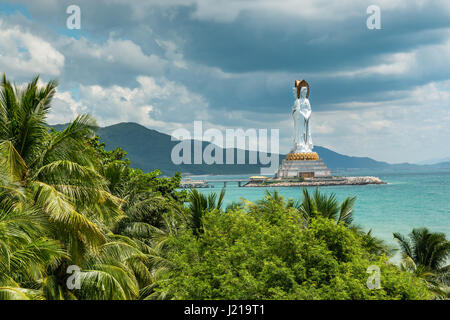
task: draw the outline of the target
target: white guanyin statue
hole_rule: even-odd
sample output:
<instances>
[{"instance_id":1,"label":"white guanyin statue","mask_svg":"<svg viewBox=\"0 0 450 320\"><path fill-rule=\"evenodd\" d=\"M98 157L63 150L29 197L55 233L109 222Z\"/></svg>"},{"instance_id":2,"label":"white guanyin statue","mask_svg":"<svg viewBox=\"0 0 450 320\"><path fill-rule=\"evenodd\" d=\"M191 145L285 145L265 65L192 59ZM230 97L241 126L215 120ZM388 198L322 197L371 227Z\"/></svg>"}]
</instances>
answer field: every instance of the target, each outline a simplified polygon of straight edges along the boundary
<instances>
[{"instance_id":1,"label":"white guanyin statue","mask_svg":"<svg viewBox=\"0 0 450 320\"><path fill-rule=\"evenodd\" d=\"M308 153L312 152L313 146L310 129L311 106L308 98L309 94L309 87L304 86L300 86L303 82L306 83L307 82L303 80L302 82L296 82L296 86L294 90L296 100L295 100L292 113L294 121L294 145L293 149L290 153Z\"/></svg>"}]
</instances>

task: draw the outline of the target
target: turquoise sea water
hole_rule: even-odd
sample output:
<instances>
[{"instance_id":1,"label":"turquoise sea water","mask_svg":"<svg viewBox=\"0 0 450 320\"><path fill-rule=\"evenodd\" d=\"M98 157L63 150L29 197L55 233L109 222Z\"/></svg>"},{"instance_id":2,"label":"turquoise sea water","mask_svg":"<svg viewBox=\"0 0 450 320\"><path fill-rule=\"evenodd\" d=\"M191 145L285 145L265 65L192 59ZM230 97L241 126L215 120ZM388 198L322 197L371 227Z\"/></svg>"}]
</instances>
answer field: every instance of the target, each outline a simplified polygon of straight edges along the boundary
<instances>
[{"instance_id":1,"label":"turquoise sea water","mask_svg":"<svg viewBox=\"0 0 450 320\"><path fill-rule=\"evenodd\" d=\"M426 227L435 232L444 232L450 240L450 169L439 170L387 172L365 171L339 172L339 175L368 175L377 176L389 184L386 185L346 186L331 186L318 188L323 192L336 194L338 200L342 201L346 196L357 196L357 200L354 215L354 223L361 226L366 232L371 228L374 235L390 244L395 244L392 236L392 232L400 232L407 235L414 227ZM251 201L261 199L264 195L266 188L239 188L236 182L228 182L226 190L225 204L228 204L241 198L245 198ZM216 187L207 189L199 189L202 193L219 192L224 183L214 183L214 180L227 179L238 179L247 178L251 175L242 176L196 176L191 178L197 180L208 180ZM301 199L301 188L291 187L275 188L286 198Z\"/></svg>"}]
</instances>

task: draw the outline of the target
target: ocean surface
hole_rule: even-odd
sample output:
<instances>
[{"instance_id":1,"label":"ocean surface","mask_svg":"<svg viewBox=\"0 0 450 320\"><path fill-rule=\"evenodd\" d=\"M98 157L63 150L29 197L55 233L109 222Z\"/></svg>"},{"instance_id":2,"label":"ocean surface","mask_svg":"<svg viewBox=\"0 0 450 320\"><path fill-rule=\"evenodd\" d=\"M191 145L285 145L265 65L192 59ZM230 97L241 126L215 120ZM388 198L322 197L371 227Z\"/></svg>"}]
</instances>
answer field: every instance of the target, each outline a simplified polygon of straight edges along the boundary
<instances>
[{"instance_id":1,"label":"ocean surface","mask_svg":"<svg viewBox=\"0 0 450 320\"><path fill-rule=\"evenodd\" d=\"M392 236L393 232L399 232L406 235L414 228L425 227L434 232L444 232L450 240L450 169L442 169L438 170L409 170L393 172L385 171L357 171L337 172L333 175L349 176L362 175L376 176L388 183L384 185L346 186L328 186L319 188L322 192L335 194L339 202L349 196L357 196L354 214L354 223L360 226L367 231L372 229L372 234L392 245L396 244ZM226 188L225 205L243 198L253 201L263 198L266 188L248 188L238 187L237 182L228 182ZM192 180L208 180L215 188L197 189L203 193L218 192L223 188L223 183L216 180L229 179L245 179L252 175L244 175L234 176L229 175L225 176L192 176ZM267 188L267 190L277 189L285 198L302 199L302 191L300 187L286 187L282 188ZM316 187L309 188L312 192Z\"/></svg>"}]
</instances>

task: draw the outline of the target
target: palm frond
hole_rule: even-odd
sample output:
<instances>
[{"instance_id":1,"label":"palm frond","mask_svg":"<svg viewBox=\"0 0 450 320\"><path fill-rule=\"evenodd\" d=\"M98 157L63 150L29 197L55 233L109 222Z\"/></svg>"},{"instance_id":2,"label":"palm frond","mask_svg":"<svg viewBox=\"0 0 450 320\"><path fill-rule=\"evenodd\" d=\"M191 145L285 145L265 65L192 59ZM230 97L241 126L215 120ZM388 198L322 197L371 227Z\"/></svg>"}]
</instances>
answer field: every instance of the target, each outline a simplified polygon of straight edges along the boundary
<instances>
[{"instance_id":1,"label":"palm frond","mask_svg":"<svg viewBox=\"0 0 450 320\"><path fill-rule=\"evenodd\" d=\"M341 204L339 212L338 223L346 223L344 224L349 225L351 224L353 220L354 206L355 203L357 198L355 197L347 197Z\"/></svg>"}]
</instances>

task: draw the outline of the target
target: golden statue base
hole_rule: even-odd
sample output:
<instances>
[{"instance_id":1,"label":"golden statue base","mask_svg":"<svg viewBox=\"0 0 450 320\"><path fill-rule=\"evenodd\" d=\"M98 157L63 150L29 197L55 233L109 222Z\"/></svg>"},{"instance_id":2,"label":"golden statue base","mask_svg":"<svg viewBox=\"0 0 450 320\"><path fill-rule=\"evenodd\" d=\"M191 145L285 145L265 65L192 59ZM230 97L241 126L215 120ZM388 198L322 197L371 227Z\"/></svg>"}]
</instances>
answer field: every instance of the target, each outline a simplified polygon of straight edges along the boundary
<instances>
[{"instance_id":1,"label":"golden statue base","mask_svg":"<svg viewBox=\"0 0 450 320\"><path fill-rule=\"evenodd\" d=\"M317 153L315 152L308 152L304 153L290 153L286 155L286 160L298 160L296 161L303 160L310 161L319 160L319 157Z\"/></svg>"}]
</instances>

